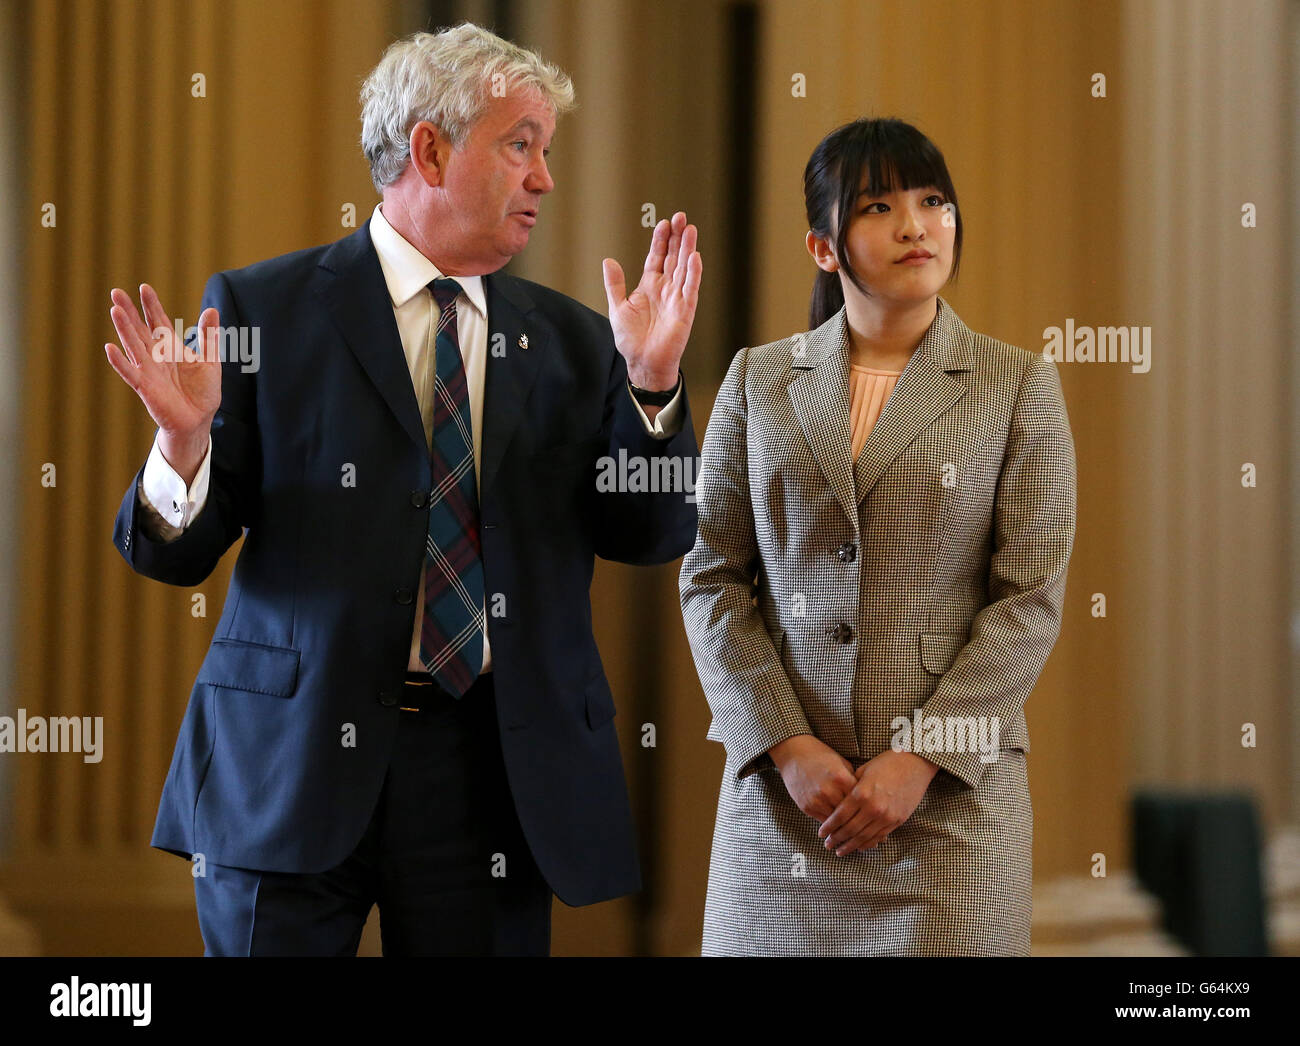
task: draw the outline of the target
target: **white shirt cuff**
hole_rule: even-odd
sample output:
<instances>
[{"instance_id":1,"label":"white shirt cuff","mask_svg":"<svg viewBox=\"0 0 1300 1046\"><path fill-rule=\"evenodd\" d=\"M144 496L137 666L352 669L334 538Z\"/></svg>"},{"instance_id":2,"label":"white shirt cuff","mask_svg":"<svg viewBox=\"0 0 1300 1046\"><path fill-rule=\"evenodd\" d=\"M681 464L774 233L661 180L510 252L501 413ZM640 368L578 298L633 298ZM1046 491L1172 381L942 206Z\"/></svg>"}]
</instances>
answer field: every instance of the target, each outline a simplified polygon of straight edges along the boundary
<instances>
[{"instance_id":1,"label":"white shirt cuff","mask_svg":"<svg viewBox=\"0 0 1300 1046\"><path fill-rule=\"evenodd\" d=\"M212 441L209 435L207 449L192 484L187 491L183 481L166 460L159 446L159 432L155 438L141 481L141 493L144 499L162 518L168 525L183 530L197 515L205 505L208 492L212 449Z\"/></svg>"},{"instance_id":2,"label":"white shirt cuff","mask_svg":"<svg viewBox=\"0 0 1300 1046\"><path fill-rule=\"evenodd\" d=\"M676 435L681 430L681 420L684 380L683 378L672 400L659 410L653 422L649 419L644 410L631 391L630 382L628 384L628 392L647 431L651 436L662 439Z\"/></svg>"}]
</instances>

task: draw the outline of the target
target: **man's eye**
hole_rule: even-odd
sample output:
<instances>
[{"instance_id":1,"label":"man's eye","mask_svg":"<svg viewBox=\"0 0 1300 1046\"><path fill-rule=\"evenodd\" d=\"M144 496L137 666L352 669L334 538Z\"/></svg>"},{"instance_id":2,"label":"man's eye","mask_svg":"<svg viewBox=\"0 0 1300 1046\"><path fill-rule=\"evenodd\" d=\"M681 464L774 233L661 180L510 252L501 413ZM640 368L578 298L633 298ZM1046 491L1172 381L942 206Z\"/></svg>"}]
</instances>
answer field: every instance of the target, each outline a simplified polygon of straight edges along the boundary
<instances>
[{"instance_id":1,"label":"man's eye","mask_svg":"<svg viewBox=\"0 0 1300 1046\"><path fill-rule=\"evenodd\" d=\"M514 145L523 146L525 150L527 147L527 142L523 140L518 140L512 143Z\"/></svg>"}]
</instances>

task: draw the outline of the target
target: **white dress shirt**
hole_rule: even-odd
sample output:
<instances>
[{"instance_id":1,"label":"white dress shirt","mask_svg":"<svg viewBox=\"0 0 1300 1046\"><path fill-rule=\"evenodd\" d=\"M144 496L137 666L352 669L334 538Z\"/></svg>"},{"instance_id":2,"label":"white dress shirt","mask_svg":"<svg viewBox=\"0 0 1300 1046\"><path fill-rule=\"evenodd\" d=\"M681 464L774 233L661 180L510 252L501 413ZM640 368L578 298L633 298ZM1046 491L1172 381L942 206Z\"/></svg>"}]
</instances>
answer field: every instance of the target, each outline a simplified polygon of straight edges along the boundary
<instances>
[{"instance_id":1,"label":"white dress shirt","mask_svg":"<svg viewBox=\"0 0 1300 1046\"><path fill-rule=\"evenodd\" d=\"M427 442L431 447L434 394L435 333L439 310L428 285L445 274L388 224L377 204L370 221L370 234L382 269L421 414ZM156 437L143 474L138 502L146 510L142 524L154 540L174 541L197 516L206 504L211 469L211 441L189 489L164 458ZM457 300L457 332L469 392L475 468L481 502L481 450L488 326L485 290L482 276L454 276L463 289ZM666 439L681 430L682 390L651 421L627 389L649 435ZM416 672L426 672L419 659L424 596L424 566L418 583L414 627L407 669ZM491 659L485 612L482 671L490 671Z\"/></svg>"}]
</instances>

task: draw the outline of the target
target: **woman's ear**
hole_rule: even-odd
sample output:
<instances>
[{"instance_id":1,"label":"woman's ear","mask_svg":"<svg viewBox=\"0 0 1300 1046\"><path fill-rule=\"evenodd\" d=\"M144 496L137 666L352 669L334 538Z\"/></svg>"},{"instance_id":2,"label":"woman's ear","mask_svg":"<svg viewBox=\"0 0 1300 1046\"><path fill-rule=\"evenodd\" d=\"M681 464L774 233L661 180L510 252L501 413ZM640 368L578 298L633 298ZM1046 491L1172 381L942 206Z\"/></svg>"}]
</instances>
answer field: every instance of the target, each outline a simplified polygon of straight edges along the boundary
<instances>
[{"instance_id":1,"label":"woman's ear","mask_svg":"<svg viewBox=\"0 0 1300 1046\"><path fill-rule=\"evenodd\" d=\"M816 235L813 231L809 230L805 241L807 249L820 269L827 272L837 272L840 267L832 247L827 240Z\"/></svg>"}]
</instances>

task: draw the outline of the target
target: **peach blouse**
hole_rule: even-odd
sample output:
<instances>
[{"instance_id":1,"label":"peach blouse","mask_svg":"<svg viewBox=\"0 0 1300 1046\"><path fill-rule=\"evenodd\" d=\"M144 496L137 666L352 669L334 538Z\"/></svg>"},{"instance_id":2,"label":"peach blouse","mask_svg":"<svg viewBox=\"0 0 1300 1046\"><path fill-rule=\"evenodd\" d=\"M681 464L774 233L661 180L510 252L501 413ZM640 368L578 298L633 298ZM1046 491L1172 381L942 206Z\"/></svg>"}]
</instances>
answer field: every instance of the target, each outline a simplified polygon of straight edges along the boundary
<instances>
[{"instance_id":1,"label":"peach blouse","mask_svg":"<svg viewBox=\"0 0 1300 1046\"><path fill-rule=\"evenodd\" d=\"M885 404L888 400L902 371L884 371L850 364L850 406L852 459L856 461Z\"/></svg>"}]
</instances>

